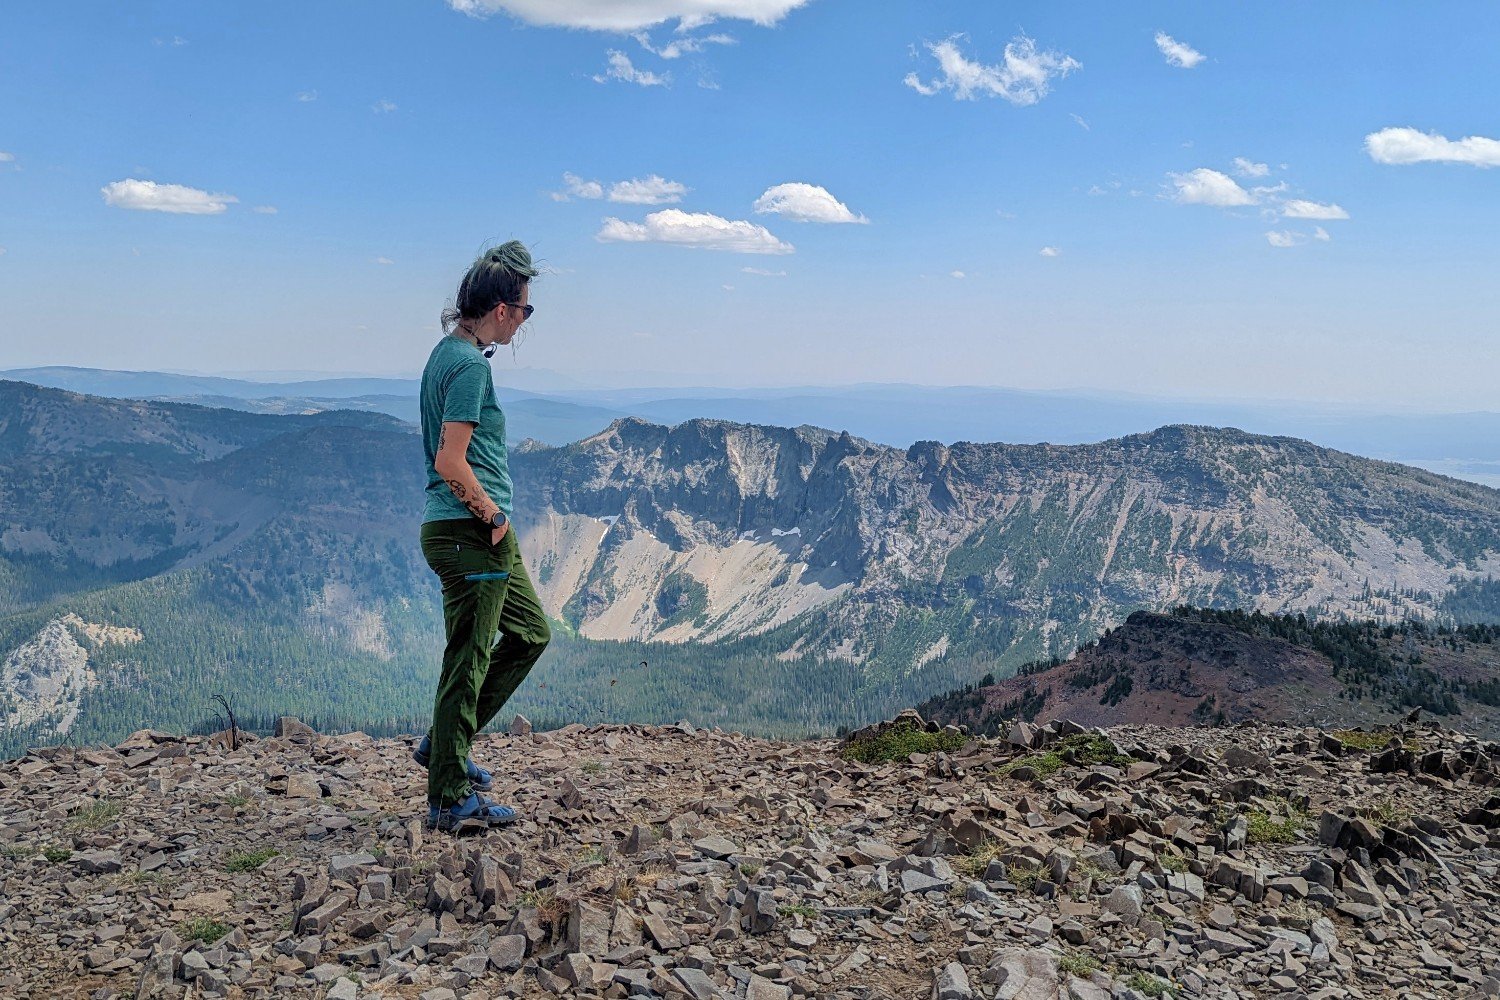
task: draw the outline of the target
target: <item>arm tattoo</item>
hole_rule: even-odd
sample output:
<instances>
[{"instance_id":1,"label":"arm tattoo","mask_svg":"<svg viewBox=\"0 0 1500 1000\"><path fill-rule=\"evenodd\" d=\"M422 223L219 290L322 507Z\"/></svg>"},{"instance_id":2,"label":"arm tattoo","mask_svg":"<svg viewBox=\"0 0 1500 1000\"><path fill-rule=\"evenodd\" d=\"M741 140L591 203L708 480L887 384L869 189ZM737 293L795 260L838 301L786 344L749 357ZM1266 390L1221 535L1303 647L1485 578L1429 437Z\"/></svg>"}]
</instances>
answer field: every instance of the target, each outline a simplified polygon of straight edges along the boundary
<instances>
[{"instance_id":1,"label":"arm tattoo","mask_svg":"<svg viewBox=\"0 0 1500 1000\"><path fill-rule=\"evenodd\" d=\"M440 426L440 432L438 446L438 451L440 452L444 449L446 442L446 426Z\"/></svg>"},{"instance_id":2,"label":"arm tattoo","mask_svg":"<svg viewBox=\"0 0 1500 1000\"><path fill-rule=\"evenodd\" d=\"M458 479L448 479L447 483L456 498L462 501L466 500L468 491Z\"/></svg>"}]
</instances>

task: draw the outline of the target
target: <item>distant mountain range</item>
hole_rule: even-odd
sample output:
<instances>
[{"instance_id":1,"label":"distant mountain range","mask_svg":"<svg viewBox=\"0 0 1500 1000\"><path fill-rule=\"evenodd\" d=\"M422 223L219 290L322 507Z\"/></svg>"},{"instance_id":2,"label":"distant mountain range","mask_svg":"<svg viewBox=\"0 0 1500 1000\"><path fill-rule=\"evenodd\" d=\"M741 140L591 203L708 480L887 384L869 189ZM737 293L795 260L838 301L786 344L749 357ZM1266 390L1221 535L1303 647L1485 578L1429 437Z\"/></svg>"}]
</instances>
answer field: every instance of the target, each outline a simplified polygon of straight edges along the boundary
<instances>
[{"instance_id":1,"label":"distant mountain range","mask_svg":"<svg viewBox=\"0 0 1500 1000\"><path fill-rule=\"evenodd\" d=\"M902 450L816 427L781 428L696 419L669 428L629 417L564 448L531 443L514 451L518 534L559 636L517 707L552 720L677 719L781 733L831 731L1033 660L1065 655L1138 609L1190 604L1382 618L1500 620L1500 589L1485 581L1500 567L1500 491L1291 439L1183 425L1084 446L920 443ZM414 725L427 713L440 645L435 583L414 544L423 483L419 440L412 427L384 414L339 410L287 416L84 395L0 381L0 752L35 738L100 738L148 724L172 728L207 724L212 693L224 692L247 721L287 712L379 731Z\"/></svg>"},{"instance_id":2,"label":"distant mountain range","mask_svg":"<svg viewBox=\"0 0 1500 1000\"><path fill-rule=\"evenodd\" d=\"M1338 449L1500 487L1500 412L1436 414L1362 407L1208 402L1080 391L1028 391L989 387L936 387L912 385L868 385L748 389L673 387L614 389L588 388L552 371L497 368L497 387L517 441L526 437L559 446L593 434L615 419L631 416L666 425L702 417L771 425L828 427L891 446L906 447L920 440L1071 444L1096 442L1175 423L1231 427L1254 433L1299 437ZM414 421L417 381L409 379L345 377L296 381L270 381L150 372L115 372L63 366L0 371L0 377L103 396L184 401L263 412L302 413L340 408L376 411Z\"/></svg>"}]
</instances>

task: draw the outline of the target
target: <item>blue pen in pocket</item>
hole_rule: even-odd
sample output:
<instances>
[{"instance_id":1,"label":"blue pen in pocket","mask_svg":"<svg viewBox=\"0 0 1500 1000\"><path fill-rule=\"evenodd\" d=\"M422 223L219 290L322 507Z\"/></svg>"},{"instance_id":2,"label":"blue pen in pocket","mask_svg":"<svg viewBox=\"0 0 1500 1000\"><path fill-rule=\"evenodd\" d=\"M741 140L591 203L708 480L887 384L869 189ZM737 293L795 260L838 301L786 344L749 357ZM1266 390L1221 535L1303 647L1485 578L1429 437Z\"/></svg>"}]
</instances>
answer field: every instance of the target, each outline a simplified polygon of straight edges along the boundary
<instances>
[{"instance_id":1,"label":"blue pen in pocket","mask_svg":"<svg viewBox=\"0 0 1500 1000\"><path fill-rule=\"evenodd\" d=\"M467 581L475 581L498 580L508 579L509 573L501 571L495 572L485 572L470 574L466 574L463 578Z\"/></svg>"}]
</instances>

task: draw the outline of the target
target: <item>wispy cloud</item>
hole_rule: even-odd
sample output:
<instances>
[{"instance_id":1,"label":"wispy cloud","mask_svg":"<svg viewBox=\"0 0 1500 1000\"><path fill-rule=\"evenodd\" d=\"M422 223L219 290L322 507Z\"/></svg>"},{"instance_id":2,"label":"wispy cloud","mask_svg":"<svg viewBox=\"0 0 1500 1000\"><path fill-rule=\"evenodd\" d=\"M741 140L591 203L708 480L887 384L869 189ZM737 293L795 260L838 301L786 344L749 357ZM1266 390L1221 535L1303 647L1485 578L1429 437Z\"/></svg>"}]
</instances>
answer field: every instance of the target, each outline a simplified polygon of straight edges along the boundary
<instances>
[{"instance_id":1,"label":"wispy cloud","mask_svg":"<svg viewBox=\"0 0 1500 1000\"><path fill-rule=\"evenodd\" d=\"M779 239L763 227L748 221L732 221L709 213L687 213L675 208L649 214L642 223L627 222L613 217L605 219L596 239L603 242L662 243L705 249L754 254L785 254L794 252L794 246Z\"/></svg>"},{"instance_id":2,"label":"wispy cloud","mask_svg":"<svg viewBox=\"0 0 1500 1000\"><path fill-rule=\"evenodd\" d=\"M1220 207L1248 206L1255 203L1255 198L1232 178L1221 172L1208 168L1198 168L1186 173L1172 173L1167 176L1175 187L1174 199L1183 204L1199 204Z\"/></svg>"},{"instance_id":3,"label":"wispy cloud","mask_svg":"<svg viewBox=\"0 0 1500 1000\"><path fill-rule=\"evenodd\" d=\"M617 50L608 50L608 67L604 73L593 75L594 82L605 83L614 80L645 86L665 86L670 84L671 74L658 74L636 68L626 54Z\"/></svg>"},{"instance_id":4,"label":"wispy cloud","mask_svg":"<svg viewBox=\"0 0 1500 1000\"><path fill-rule=\"evenodd\" d=\"M660 176L654 174L647 177L616 182L612 184L609 193L609 201L619 203L653 205L679 202L689 189L679 182L667 180Z\"/></svg>"},{"instance_id":5,"label":"wispy cloud","mask_svg":"<svg viewBox=\"0 0 1500 1000\"><path fill-rule=\"evenodd\" d=\"M300 91L294 96L296 101L302 103L310 103L318 100L318 93L316 90Z\"/></svg>"},{"instance_id":6,"label":"wispy cloud","mask_svg":"<svg viewBox=\"0 0 1500 1000\"><path fill-rule=\"evenodd\" d=\"M717 20L729 19L746 20L762 26L773 26L790 12L806 4L810 0L447 0L452 9L476 17L504 12L533 25L578 28L618 32L633 32L672 20L678 21L678 31L686 31Z\"/></svg>"},{"instance_id":7,"label":"wispy cloud","mask_svg":"<svg viewBox=\"0 0 1500 1000\"><path fill-rule=\"evenodd\" d=\"M0 151L0 163L9 163L15 161L15 155L9 152Z\"/></svg>"},{"instance_id":8,"label":"wispy cloud","mask_svg":"<svg viewBox=\"0 0 1500 1000\"><path fill-rule=\"evenodd\" d=\"M383 99L372 105L372 111L378 114L386 114L394 112L398 109L398 105L387 99Z\"/></svg>"},{"instance_id":9,"label":"wispy cloud","mask_svg":"<svg viewBox=\"0 0 1500 1000\"><path fill-rule=\"evenodd\" d=\"M801 222L865 224L870 220L853 212L823 187L806 183L792 182L776 185L766 190L755 202L753 208L757 214L777 214Z\"/></svg>"},{"instance_id":10,"label":"wispy cloud","mask_svg":"<svg viewBox=\"0 0 1500 1000\"><path fill-rule=\"evenodd\" d=\"M1033 105L1048 94L1053 79L1063 77L1082 66L1077 60L1060 52L1038 50L1035 41L1023 34L1006 44L1000 64L986 64L969 59L960 52L957 43L964 35L956 35L937 43L925 43L927 50L937 59L940 75L925 82L914 72L908 73L903 82L920 94L931 96L950 90L955 100L971 100L981 96L1000 97L1015 105Z\"/></svg>"},{"instance_id":11,"label":"wispy cloud","mask_svg":"<svg viewBox=\"0 0 1500 1000\"><path fill-rule=\"evenodd\" d=\"M952 270L949 276L954 279L964 279L966 276L965 272L961 270Z\"/></svg>"},{"instance_id":12,"label":"wispy cloud","mask_svg":"<svg viewBox=\"0 0 1500 1000\"><path fill-rule=\"evenodd\" d=\"M108 184L100 190L107 205L124 209L154 211L178 214L209 215L224 213L229 205L239 201L235 196L221 193L217 194L177 184L160 184L150 180L126 179Z\"/></svg>"},{"instance_id":13,"label":"wispy cloud","mask_svg":"<svg viewBox=\"0 0 1500 1000\"><path fill-rule=\"evenodd\" d=\"M1062 252L1060 248L1051 245L1040 248L1039 255L1046 257L1056 257L1060 256Z\"/></svg>"},{"instance_id":14,"label":"wispy cloud","mask_svg":"<svg viewBox=\"0 0 1500 1000\"><path fill-rule=\"evenodd\" d=\"M653 45L648 34L642 31L634 33L632 37L647 51L665 60L673 60L684 54L701 52L710 45L734 45L738 42L734 37L724 34L715 34L703 36L691 36L677 38L660 47Z\"/></svg>"},{"instance_id":15,"label":"wispy cloud","mask_svg":"<svg viewBox=\"0 0 1500 1000\"><path fill-rule=\"evenodd\" d=\"M269 205L255 206L252 210L255 214L272 215L278 214L278 210L275 206Z\"/></svg>"},{"instance_id":16,"label":"wispy cloud","mask_svg":"<svg viewBox=\"0 0 1500 1000\"><path fill-rule=\"evenodd\" d=\"M1337 204L1325 204L1303 199L1289 199L1281 205L1283 217L1314 220L1340 220L1349 218L1348 212Z\"/></svg>"},{"instance_id":17,"label":"wispy cloud","mask_svg":"<svg viewBox=\"0 0 1500 1000\"><path fill-rule=\"evenodd\" d=\"M774 271L767 269L747 266L740 269L743 273L765 277L786 277L788 272L784 270Z\"/></svg>"},{"instance_id":18,"label":"wispy cloud","mask_svg":"<svg viewBox=\"0 0 1500 1000\"><path fill-rule=\"evenodd\" d=\"M1500 140L1473 135L1455 141L1435 133L1425 133L1413 128L1387 128L1365 136L1365 148L1371 158L1380 163L1394 165L1406 165L1428 162L1465 164L1484 168L1500 166Z\"/></svg>"},{"instance_id":19,"label":"wispy cloud","mask_svg":"<svg viewBox=\"0 0 1500 1000\"><path fill-rule=\"evenodd\" d=\"M1296 245L1304 239L1301 234L1289 230L1277 231L1272 230L1265 233L1268 242L1271 246L1279 248L1288 248Z\"/></svg>"},{"instance_id":20,"label":"wispy cloud","mask_svg":"<svg viewBox=\"0 0 1500 1000\"><path fill-rule=\"evenodd\" d=\"M1179 41L1164 32L1158 31L1155 36L1156 46L1169 64L1181 68L1192 69L1205 60L1205 56L1185 43Z\"/></svg>"},{"instance_id":21,"label":"wispy cloud","mask_svg":"<svg viewBox=\"0 0 1500 1000\"><path fill-rule=\"evenodd\" d=\"M1241 176L1251 178L1259 178L1266 177L1269 173L1269 166L1265 163L1254 162L1244 157L1235 157L1233 162L1236 172Z\"/></svg>"},{"instance_id":22,"label":"wispy cloud","mask_svg":"<svg viewBox=\"0 0 1500 1000\"><path fill-rule=\"evenodd\" d=\"M1076 113L1070 113L1070 118L1078 125L1085 130L1091 130L1087 121Z\"/></svg>"},{"instance_id":23,"label":"wispy cloud","mask_svg":"<svg viewBox=\"0 0 1500 1000\"><path fill-rule=\"evenodd\" d=\"M395 262L390 258L383 256L378 256L373 259L373 263L380 265L391 265Z\"/></svg>"}]
</instances>

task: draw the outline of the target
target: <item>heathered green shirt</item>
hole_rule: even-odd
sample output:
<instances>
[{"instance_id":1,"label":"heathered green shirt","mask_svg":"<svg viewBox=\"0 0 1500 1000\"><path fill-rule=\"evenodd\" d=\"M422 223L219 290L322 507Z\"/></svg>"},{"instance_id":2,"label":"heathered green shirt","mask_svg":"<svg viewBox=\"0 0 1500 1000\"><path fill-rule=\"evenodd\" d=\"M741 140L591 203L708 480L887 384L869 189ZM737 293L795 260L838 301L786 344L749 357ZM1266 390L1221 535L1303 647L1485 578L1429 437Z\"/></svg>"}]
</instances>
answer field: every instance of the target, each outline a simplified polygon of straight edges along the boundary
<instances>
[{"instance_id":1,"label":"heathered green shirt","mask_svg":"<svg viewBox=\"0 0 1500 1000\"><path fill-rule=\"evenodd\" d=\"M423 373L420 395L421 421L428 476L423 522L474 517L470 511L458 500L434 466L443 421L460 421L476 425L466 457L485 493L510 517L513 487L508 468L504 415L495 398L490 363L473 343L453 336L443 336L431 353Z\"/></svg>"}]
</instances>

